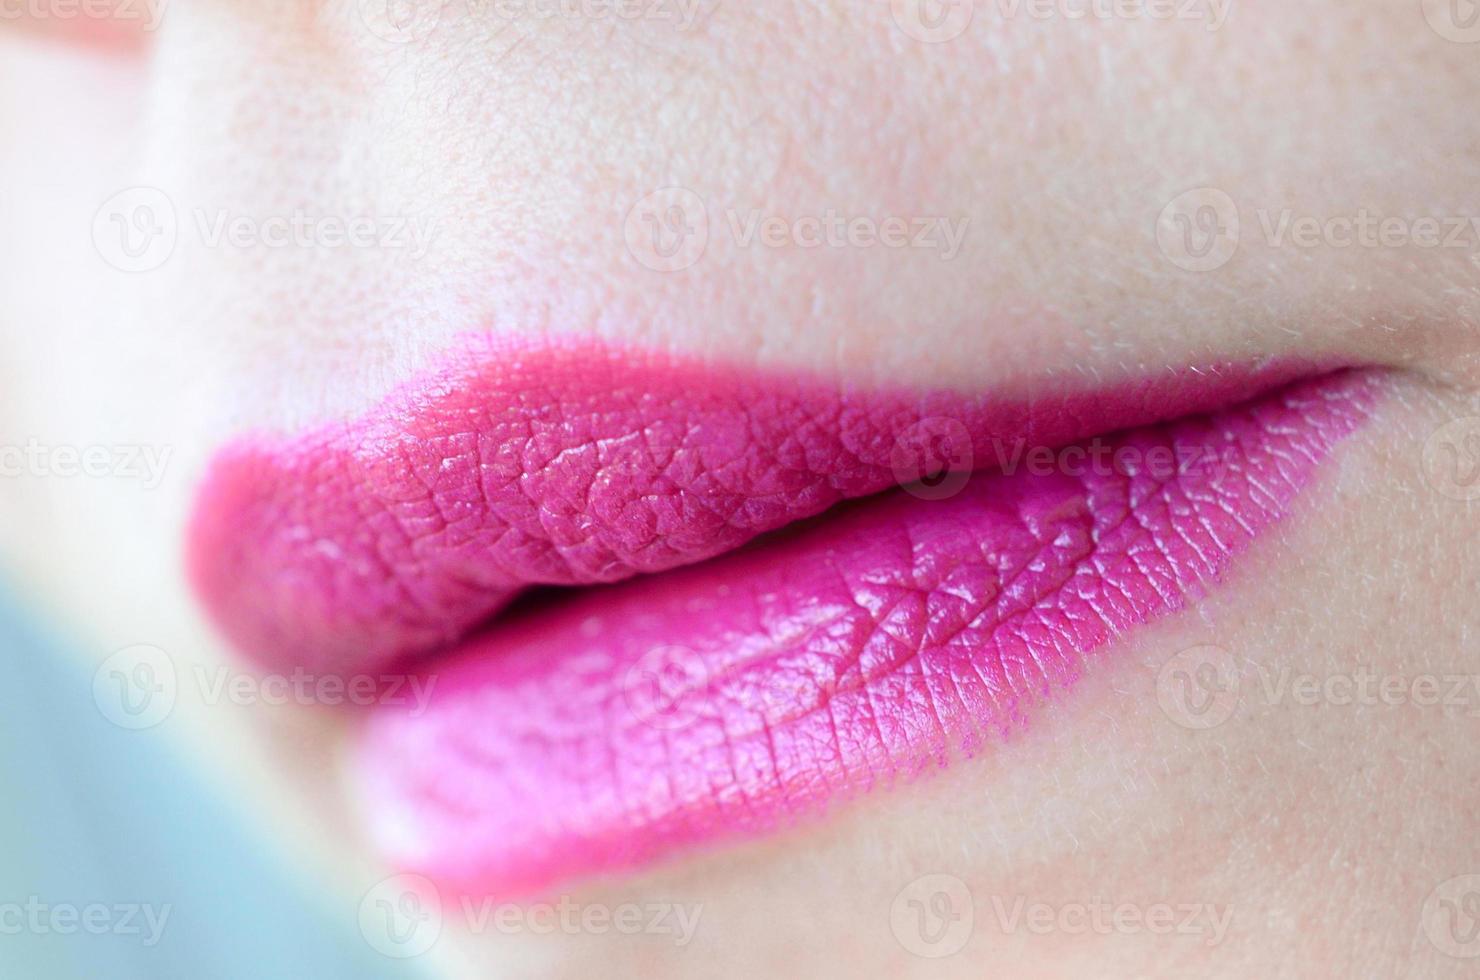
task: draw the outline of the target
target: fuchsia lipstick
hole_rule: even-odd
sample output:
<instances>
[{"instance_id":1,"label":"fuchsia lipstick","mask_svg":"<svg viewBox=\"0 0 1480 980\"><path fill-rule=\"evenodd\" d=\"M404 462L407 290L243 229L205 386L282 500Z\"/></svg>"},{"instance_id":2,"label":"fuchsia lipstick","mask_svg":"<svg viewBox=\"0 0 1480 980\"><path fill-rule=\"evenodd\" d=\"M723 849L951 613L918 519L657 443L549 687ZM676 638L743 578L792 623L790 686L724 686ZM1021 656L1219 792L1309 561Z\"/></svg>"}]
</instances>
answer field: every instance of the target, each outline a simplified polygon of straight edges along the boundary
<instances>
[{"instance_id":1,"label":"fuchsia lipstick","mask_svg":"<svg viewBox=\"0 0 1480 980\"><path fill-rule=\"evenodd\" d=\"M201 491L188 541L190 574L209 611L236 646L273 668L306 665L321 670L362 669L444 648L487 619L525 586L601 584L699 562L848 499L898 487L901 452L926 474L961 462L964 437L973 467L993 465L995 449L1049 446L1230 403L1299 374L1292 364L1174 372L1100 391L986 397L851 390L804 377L740 371L656 353L619 351L573 342L521 348L495 338L472 337L440 369L401 386L365 417L287 437L261 435L241 439L216 456Z\"/></svg>"},{"instance_id":2,"label":"fuchsia lipstick","mask_svg":"<svg viewBox=\"0 0 1480 980\"><path fill-rule=\"evenodd\" d=\"M673 358L562 344L520 352L474 339L441 370L395 392L369 417L292 437L250 437L225 450L207 477L191 534L190 568L205 602L231 637L263 662L345 671L438 652L422 669L438 679L425 710L385 706L369 716L355 759L368 822L393 862L461 890L520 894L588 873L624 870L706 841L763 833L978 750L991 735L1019 725L1046 693L1074 681L1092 654L1123 630L1183 606L1261 531L1278 521L1336 444L1365 420L1380 382L1371 373L1339 372L1292 383L1296 365L1175 372L1099 392L987 397L851 391L813 380L726 370ZM525 585L608 583L505 615L473 632ZM984 470L933 492L899 490L901 452L918 471ZM1137 425L1042 468L1030 452Z\"/></svg>"}]
</instances>

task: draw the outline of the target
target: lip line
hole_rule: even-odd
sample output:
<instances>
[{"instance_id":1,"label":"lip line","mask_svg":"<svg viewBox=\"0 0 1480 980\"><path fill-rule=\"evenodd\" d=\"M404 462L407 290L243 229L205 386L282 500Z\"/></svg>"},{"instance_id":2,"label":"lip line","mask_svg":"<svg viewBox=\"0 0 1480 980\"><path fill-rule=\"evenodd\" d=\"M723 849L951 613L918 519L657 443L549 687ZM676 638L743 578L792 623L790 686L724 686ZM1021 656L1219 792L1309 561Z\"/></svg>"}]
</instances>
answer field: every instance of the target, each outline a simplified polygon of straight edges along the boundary
<instances>
[{"instance_id":1,"label":"lip line","mask_svg":"<svg viewBox=\"0 0 1480 980\"><path fill-rule=\"evenodd\" d=\"M310 429L298 436L247 436L224 449L207 472L187 539L190 577L216 622L237 646L272 667L309 665L327 671L405 663L456 645L528 585L587 585L689 565L735 549L757 536L824 512L841 500L871 495L901 483L890 467L891 446L909 426L925 419L968 419L968 440L996 436L1016 444L1057 446L1134 425L1212 408L1309 374L1317 365L1296 359L1220 364L1134 380L1096 392L969 396L946 392L846 391L799 374L741 371L684 358L563 340L510 349L508 340L472 337L451 352L447 366L406 382L358 419ZM673 444L622 457L633 434ZM598 390L607 381L628 396L611 396ZM549 435L560 424L586 432ZM483 431L458 428L472 415ZM593 469L582 456L605 454ZM657 393L645 404L633 391Z\"/></svg>"}]
</instances>

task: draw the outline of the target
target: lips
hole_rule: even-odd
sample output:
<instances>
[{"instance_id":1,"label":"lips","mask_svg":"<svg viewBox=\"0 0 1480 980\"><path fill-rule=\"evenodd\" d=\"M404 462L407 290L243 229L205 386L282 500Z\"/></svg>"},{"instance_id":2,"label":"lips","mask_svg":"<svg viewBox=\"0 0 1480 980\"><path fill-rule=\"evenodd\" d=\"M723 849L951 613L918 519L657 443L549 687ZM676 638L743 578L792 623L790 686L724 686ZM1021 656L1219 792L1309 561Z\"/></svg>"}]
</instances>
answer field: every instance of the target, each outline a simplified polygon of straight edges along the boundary
<instances>
[{"instance_id":1,"label":"lips","mask_svg":"<svg viewBox=\"0 0 1480 980\"><path fill-rule=\"evenodd\" d=\"M251 435L222 450L205 480L189 538L190 573L205 604L230 638L261 663L347 673L414 658L435 686L426 705L377 707L360 731L354 766L366 820L390 860L456 889L518 895L589 874L621 871L713 841L764 834L980 751L997 735L1022 726L1076 679L1114 636L1191 601L1260 533L1280 520L1338 442L1366 419L1380 384L1373 374L1343 371L1292 381L1310 368L1290 363L1192 368L1099 390L994 394L863 391L804 377L745 372L664 355L558 343L523 349L472 338L439 369L399 389L365 417L291 436ZM526 586L590 586L489 620Z\"/></svg>"}]
</instances>

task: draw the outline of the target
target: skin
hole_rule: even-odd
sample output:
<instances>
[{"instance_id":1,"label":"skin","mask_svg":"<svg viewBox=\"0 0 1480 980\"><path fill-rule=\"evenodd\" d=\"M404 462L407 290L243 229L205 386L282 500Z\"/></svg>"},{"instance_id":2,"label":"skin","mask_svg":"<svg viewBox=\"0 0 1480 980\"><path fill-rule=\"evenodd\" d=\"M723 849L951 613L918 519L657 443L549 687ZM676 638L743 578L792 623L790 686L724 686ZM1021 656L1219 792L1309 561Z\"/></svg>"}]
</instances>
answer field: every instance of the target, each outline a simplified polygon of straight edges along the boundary
<instances>
[{"instance_id":1,"label":"skin","mask_svg":"<svg viewBox=\"0 0 1480 980\"><path fill-rule=\"evenodd\" d=\"M455 914L425 961L448 976L614 976L1349 975L1462 976L1474 963L1439 950L1431 892L1453 876L1480 873L1480 758L1468 705L1304 703L1269 693L1280 677L1480 675L1476 504L1441 493L1424 453L1441 426L1480 415L1480 233L1470 228L1458 247L1299 245L1268 233L1281 217L1466 218L1474 214L1480 127L1465 110L1480 82L1480 45L1454 42L1414 3L1241 3L1224 22L1007 17L985 2L959 38L925 44L900 27L886 2L705 3L696 23L522 18L509 25L455 3L425 40L389 44L366 31L350 3L178 0L154 33L80 32L47 17L0 27L0 443L169 447L163 481L28 475L0 480L0 552L6 572L98 660L134 642L165 648L182 671L234 663L194 608L179 568L180 532L204 461L233 431L329 418L366 404L467 329L571 332L839 378L989 389L1025 379L1100 379L1223 355L1303 354L1394 369L1393 392L1373 424L1347 444L1294 521L1265 537L1206 601L1117 642L1105 664L1027 732L968 764L790 834L567 890L580 906L664 902L704 907L694 941L679 949L670 935L475 933ZM166 728L332 890L330 913L351 924L364 891L387 874L353 832L336 773L348 717L331 709L209 703L188 683ZM854 245L805 249L740 242L727 216L820 214L830 207L851 217L948 216L967 228L959 254ZM244 215L408 216L435 230L428 249L208 246L195 211ZM163 189L182 220L178 246L162 266L131 275L110 267L88 233L100 205L135 184ZM1003 927L1019 896L1029 905L1202 906L1233 915L1221 937ZM689 188L709 212L708 247L688 269L655 272L626 241L627 214L656 187ZM1159 705L1158 675L1177 652L1205 643L1227 650L1241 694L1221 725L1190 730ZM975 929L954 956L921 958L889 916L900 890L932 873L961 879L975 909ZM1243 221L1237 252L1206 272L1156 235L1158 216L1188 191L1212 187L1227 195Z\"/></svg>"}]
</instances>

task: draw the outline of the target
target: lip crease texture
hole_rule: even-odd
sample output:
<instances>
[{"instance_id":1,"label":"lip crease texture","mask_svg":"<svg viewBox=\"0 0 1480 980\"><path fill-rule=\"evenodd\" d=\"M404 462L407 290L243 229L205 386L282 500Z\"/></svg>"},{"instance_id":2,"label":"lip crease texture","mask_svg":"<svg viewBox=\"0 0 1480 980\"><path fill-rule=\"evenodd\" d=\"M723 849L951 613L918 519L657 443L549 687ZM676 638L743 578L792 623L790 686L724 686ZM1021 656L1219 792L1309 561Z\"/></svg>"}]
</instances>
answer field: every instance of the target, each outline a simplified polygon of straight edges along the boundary
<instances>
[{"instance_id":1,"label":"lip crease texture","mask_svg":"<svg viewBox=\"0 0 1480 980\"><path fill-rule=\"evenodd\" d=\"M529 347L486 336L464 338L440 368L403 385L363 416L289 435L245 435L218 453L205 475L187 537L188 573L208 612L233 645L268 668L306 667L322 672L369 670L444 649L495 614L526 586L605 583L693 564L848 500L896 487L910 474L993 465L1026 447L1058 446L1102 433L1226 405L1307 373L1310 365L1286 362L1167 371L1105 390L974 396L955 393L857 390L807 377L729 369L656 352L623 351L577 341L543 341Z\"/></svg>"},{"instance_id":2,"label":"lip crease texture","mask_svg":"<svg viewBox=\"0 0 1480 980\"><path fill-rule=\"evenodd\" d=\"M1191 602L1251 541L1282 518L1339 442L1365 422L1382 387L1379 374L1342 370L1291 381L1308 364L1188 370L1103 391L1024 399L858 392L799 378L718 369L669 357L566 344L519 352L482 339L463 346L445 368L399 389L366 417L289 437L253 436L225 449L206 479L191 534L189 563L201 596L228 634L264 663L357 671L435 649L438 659L422 663L424 702L375 706L361 721L351 762L361 815L391 863L463 892L518 896L581 876L621 872L703 844L770 832L974 753L1023 724L1120 633ZM607 583L513 610L472 631L527 585ZM962 472L927 490L899 486L902 445L917 475ZM1094 436L1093 451L1065 449L1035 467L1035 451Z\"/></svg>"}]
</instances>

